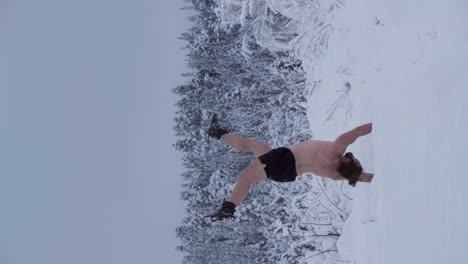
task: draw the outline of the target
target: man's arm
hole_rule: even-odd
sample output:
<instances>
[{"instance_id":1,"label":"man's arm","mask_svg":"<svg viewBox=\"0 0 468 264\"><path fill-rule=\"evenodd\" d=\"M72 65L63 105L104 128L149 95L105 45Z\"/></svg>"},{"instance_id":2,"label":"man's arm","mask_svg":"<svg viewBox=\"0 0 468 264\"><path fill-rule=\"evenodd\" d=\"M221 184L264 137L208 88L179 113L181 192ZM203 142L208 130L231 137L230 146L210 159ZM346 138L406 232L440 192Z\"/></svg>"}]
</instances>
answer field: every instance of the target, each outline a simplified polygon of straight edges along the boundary
<instances>
[{"instance_id":1,"label":"man's arm","mask_svg":"<svg viewBox=\"0 0 468 264\"><path fill-rule=\"evenodd\" d=\"M359 177L358 181L363 182L371 182L373 178L374 174L372 173L363 172Z\"/></svg>"},{"instance_id":2,"label":"man's arm","mask_svg":"<svg viewBox=\"0 0 468 264\"><path fill-rule=\"evenodd\" d=\"M374 174L372 173L363 172L359 177L358 180L360 182L371 182L373 178ZM329 177L330 178L334 180L347 180L338 173L335 174Z\"/></svg>"},{"instance_id":3,"label":"man's arm","mask_svg":"<svg viewBox=\"0 0 468 264\"><path fill-rule=\"evenodd\" d=\"M339 146L340 150L340 151L345 152L346 148L351 144L354 143L357 138L368 134L371 133L372 129L372 123L369 123L362 125L355 128L339 136L335 141L335 143Z\"/></svg>"}]
</instances>

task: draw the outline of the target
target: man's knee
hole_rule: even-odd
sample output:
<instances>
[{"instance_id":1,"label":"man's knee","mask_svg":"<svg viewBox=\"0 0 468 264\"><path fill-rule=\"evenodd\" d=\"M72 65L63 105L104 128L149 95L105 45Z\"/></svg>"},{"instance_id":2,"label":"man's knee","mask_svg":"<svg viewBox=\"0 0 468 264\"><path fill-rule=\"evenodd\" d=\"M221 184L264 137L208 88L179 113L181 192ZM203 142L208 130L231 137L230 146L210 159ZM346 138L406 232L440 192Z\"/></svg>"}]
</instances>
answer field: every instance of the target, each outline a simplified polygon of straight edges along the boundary
<instances>
[{"instance_id":1,"label":"man's knee","mask_svg":"<svg viewBox=\"0 0 468 264\"><path fill-rule=\"evenodd\" d=\"M240 182L244 184L250 184L248 185L252 184L252 180L247 173L243 173L239 176L238 181L239 182Z\"/></svg>"},{"instance_id":2,"label":"man's knee","mask_svg":"<svg viewBox=\"0 0 468 264\"><path fill-rule=\"evenodd\" d=\"M262 180L265 180L262 178L266 178L267 177L262 177L262 174L264 166L258 159L256 159L242 172L238 179L238 181L240 181L246 184L252 185Z\"/></svg>"}]
</instances>

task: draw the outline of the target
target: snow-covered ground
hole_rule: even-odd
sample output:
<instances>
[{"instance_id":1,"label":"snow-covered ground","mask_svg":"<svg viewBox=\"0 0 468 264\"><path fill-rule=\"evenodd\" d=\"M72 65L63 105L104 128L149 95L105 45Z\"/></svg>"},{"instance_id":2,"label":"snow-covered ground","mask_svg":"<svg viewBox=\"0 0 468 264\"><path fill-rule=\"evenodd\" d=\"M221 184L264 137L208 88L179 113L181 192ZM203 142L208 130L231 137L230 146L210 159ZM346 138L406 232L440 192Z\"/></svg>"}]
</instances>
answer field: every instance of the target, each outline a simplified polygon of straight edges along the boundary
<instances>
[{"instance_id":1,"label":"snow-covered ground","mask_svg":"<svg viewBox=\"0 0 468 264\"><path fill-rule=\"evenodd\" d=\"M349 1L334 14L332 21L334 30L329 41L329 46L320 62L311 64L307 68L309 86L308 97L310 127L316 138L333 139L342 132L355 126L369 121L373 121L373 131L371 135L358 140L350 149L360 158L366 171L376 173L372 184L359 184L353 191L353 210L344 227L343 233L338 242L339 253L343 259L357 264L410 263L468 263L468 175L465 165L468 161L468 19L464 16L468 10L467 0L422 1L386 0L382 1L356 0ZM320 79L319 85L312 85Z\"/></svg>"}]
</instances>

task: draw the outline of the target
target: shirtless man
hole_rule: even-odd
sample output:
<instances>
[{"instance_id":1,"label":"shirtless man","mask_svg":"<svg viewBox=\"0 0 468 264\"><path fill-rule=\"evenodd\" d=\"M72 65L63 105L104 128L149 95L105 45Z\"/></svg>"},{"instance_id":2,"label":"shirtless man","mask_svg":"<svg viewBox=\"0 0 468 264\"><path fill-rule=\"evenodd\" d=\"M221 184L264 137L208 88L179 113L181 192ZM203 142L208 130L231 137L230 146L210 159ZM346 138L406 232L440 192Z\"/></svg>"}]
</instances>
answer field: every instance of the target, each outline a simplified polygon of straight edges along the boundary
<instances>
[{"instance_id":1,"label":"shirtless man","mask_svg":"<svg viewBox=\"0 0 468 264\"><path fill-rule=\"evenodd\" d=\"M251 152L255 154L256 158L240 175L232 193L229 201L224 201L221 208L214 214L205 217L206 221L234 220L235 207L239 205L247 195L251 185L269 179L279 182L290 182L294 181L296 177L306 173L310 173L335 180L348 180L349 184L354 187L357 181L366 182L371 182L374 174L364 172L358 159L355 158L351 152L345 153L348 146L354 142L357 138L371 133L372 129L372 122L355 128L339 136L334 142L330 141L309 140L295 145L290 148L286 148L282 147L273 149L266 143L231 134L226 129L219 126L216 114L214 114L210 127L208 131L208 135L216 139L222 139L231 146L244 152Z\"/></svg>"}]
</instances>

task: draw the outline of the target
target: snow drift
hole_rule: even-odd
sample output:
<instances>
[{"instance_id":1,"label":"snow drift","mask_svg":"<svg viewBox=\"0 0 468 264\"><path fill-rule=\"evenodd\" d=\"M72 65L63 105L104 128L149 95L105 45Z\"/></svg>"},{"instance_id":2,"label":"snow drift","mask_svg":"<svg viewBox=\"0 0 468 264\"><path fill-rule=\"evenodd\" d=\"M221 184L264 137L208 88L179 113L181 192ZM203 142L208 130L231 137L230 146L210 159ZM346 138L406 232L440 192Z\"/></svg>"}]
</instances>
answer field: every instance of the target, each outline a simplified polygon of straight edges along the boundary
<instances>
[{"instance_id":1,"label":"snow drift","mask_svg":"<svg viewBox=\"0 0 468 264\"><path fill-rule=\"evenodd\" d=\"M468 215L466 209L468 180L464 164L468 161L466 132L468 127L467 87L468 83L468 29L464 15L468 8L468 3L461 1L381 1L377 3L365 0L351 1L335 15L333 22L334 31L323 59L309 74L309 83L318 83L311 92L309 99L309 119L312 132L318 137L331 139L343 131L365 122L372 121L374 125L372 135L359 139L351 149L362 161L365 170L376 173L372 184L359 184L353 191L353 210L346 222L337 245L342 259L359 263L466 263L468 259Z\"/></svg>"}]
</instances>

